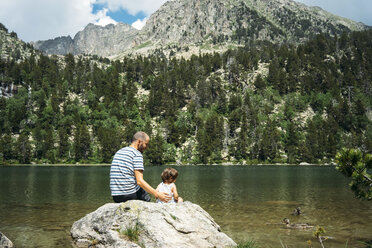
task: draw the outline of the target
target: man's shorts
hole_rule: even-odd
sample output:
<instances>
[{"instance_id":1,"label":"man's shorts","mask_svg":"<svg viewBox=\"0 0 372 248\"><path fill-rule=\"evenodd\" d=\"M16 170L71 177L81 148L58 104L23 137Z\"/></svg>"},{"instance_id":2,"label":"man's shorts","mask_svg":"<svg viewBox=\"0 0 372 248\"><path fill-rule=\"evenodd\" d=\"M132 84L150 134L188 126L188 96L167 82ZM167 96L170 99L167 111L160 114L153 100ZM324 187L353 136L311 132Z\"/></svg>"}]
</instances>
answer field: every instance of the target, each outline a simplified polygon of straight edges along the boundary
<instances>
[{"instance_id":1,"label":"man's shorts","mask_svg":"<svg viewBox=\"0 0 372 248\"><path fill-rule=\"evenodd\" d=\"M149 194L144 190L141 187L137 192L132 194L126 195L113 196L113 201L117 203L124 202L131 200L140 200L148 202L150 202L151 198Z\"/></svg>"}]
</instances>

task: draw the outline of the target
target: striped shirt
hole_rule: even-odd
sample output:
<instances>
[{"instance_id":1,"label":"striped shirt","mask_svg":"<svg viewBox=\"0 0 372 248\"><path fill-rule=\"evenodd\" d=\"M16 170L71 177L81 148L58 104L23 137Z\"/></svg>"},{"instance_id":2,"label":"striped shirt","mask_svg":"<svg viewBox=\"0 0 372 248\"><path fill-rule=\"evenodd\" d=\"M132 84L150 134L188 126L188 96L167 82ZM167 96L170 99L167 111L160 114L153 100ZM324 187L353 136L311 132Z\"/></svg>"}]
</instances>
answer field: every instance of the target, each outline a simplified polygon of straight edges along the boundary
<instances>
[{"instance_id":1,"label":"striped shirt","mask_svg":"<svg viewBox=\"0 0 372 248\"><path fill-rule=\"evenodd\" d=\"M112 162L110 172L110 187L112 196L125 195L132 194L138 191L140 188L137 184L134 172L134 170L144 170L143 161L143 157L141 153L136 149L132 147L126 147L119 150L115 155Z\"/></svg>"}]
</instances>

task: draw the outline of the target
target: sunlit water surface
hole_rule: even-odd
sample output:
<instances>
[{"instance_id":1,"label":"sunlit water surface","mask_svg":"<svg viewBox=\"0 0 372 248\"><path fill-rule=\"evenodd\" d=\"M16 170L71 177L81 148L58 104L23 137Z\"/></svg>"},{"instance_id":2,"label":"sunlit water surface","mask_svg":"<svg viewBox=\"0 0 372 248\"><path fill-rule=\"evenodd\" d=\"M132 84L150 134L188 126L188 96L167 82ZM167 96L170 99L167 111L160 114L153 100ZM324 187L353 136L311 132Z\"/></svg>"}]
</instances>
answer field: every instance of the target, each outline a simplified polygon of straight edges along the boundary
<instances>
[{"instance_id":1,"label":"sunlit water surface","mask_svg":"<svg viewBox=\"0 0 372 248\"><path fill-rule=\"evenodd\" d=\"M372 239L372 203L356 200L348 187L348 180L341 175L332 167L318 167L242 166L227 167L219 166L193 166L191 167L178 167L179 177L176 182L180 195L186 200L198 204L209 212L225 233L238 242L254 239L260 247L309 247L306 241L311 240L314 247L320 247L313 235L313 230L286 230L280 221L287 216L293 223L309 223L324 227L327 235L334 239L325 241L326 247L366 247L362 243ZM109 167L0 167L0 231L10 238L17 247L71 247L71 241L69 231L73 222L104 204L112 201L109 188ZM155 188L160 181L160 174L164 167L145 167L145 179ZM290 215L298 205L305 214L299 217Z\"/></svg>"}]
</instances>

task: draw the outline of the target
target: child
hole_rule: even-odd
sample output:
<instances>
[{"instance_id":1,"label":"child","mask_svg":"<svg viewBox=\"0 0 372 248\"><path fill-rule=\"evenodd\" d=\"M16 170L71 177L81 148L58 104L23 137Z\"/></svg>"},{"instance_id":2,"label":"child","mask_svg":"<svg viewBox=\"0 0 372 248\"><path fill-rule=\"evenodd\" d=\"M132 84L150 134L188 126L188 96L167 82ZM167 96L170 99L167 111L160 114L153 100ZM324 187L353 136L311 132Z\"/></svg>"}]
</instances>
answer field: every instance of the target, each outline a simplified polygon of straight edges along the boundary
<instances>
[{"instance_id":1,"label":"child","mask_svg":"<svg viewBox=\"0 0 372 248\"><path fill-rule=\"evenodd\" d=\"M163 182L158 185L156 189L157 191L167 193L173 198L167 203L177 202L183 202L183 198L179 197L175 183L178 175L178 171L172 168L167 168L162 172L161 177ZM159 203L165 203L167 202L164 202L159 199L157 199L158 204Z\"/></svg>"}]
</instances>

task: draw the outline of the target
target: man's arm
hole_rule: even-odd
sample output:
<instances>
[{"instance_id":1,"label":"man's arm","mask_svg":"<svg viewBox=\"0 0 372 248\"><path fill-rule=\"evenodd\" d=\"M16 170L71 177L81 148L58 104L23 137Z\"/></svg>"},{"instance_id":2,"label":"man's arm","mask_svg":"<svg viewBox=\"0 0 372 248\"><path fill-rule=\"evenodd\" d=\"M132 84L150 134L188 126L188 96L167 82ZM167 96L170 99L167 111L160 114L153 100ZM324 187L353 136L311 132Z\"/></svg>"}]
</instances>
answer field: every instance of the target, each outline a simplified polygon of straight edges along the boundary
<instances>
[{"instance_id":1,"label":"man's arm","mask_svg":"<svg viewBox=\"0 0 372 248\"><path fill-rule=\"evenodd\" d=\"M143 178L143 170L134 170L135 175L137 183L137 184L147 192L153 195L154 197L159 199L164 202L167 202L172 199L171 198L168 193L159 192L157 191L146 182Z\"/></svg>"},{"instance_id":2,"label":"man's arm","mask_svg":"<svg viewBox=\"0 0 372 248\"><path fill-rule=\"evenodd\" d=\"M156 189L156 192L159 192L159 184ZM154 198L159 199L157 197Z\"/></svg>"}]
</instances>

